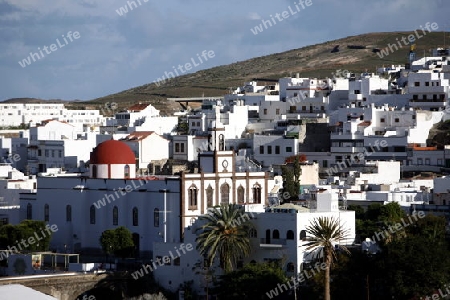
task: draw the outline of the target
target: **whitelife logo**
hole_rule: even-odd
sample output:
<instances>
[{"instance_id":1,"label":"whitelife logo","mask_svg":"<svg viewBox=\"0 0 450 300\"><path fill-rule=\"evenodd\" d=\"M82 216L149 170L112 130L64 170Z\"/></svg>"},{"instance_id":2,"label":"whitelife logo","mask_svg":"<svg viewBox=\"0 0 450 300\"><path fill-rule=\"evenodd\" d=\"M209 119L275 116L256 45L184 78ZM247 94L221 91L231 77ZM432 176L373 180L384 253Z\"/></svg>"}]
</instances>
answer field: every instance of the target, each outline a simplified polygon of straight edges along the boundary
<instances>
[{"instance_id":1,"label":"whitelife logo","mask_svg":"<svg viewBox=\"0 0 450 300\"><path fill-rule=\"evenodd\" d=\"M286 10L281 13L276 13L275 16L271 15L269 20L262 20L260 25L256 26L255 27L250 29L253 34L256 35L263 32L264 30L277 24L277 19L279 23L280 22L289 17L298 13L303 9L303 10L312 5L312 0L308 0L304 1L303 0L299 0L298 3L294 1L295 8L296 10L292 9L292 7L288 5L288 10Z\"/></svg>"},{"instance_id":2,"label":"whitelife logo","mask_svg":"<svg viewBox=\"0 0 450 300\"><path fill-rule=\"evenodd\" d=\"M408 35L408 37L404 36L401 39L405 47L406 46L412 43L413 45L416 40L416 38L419 39L426 35L428 30L428 32L431 32L438 29L438 23L434 22L430 24L430 22L425 23L425 28L427 31L425 31L421 24L420 28L423 34L421 36L417 29L414 31L415 35L413 34ZM398 44L391 44L389 43L387 47L383 49L379 50L381 51L376 53L381 59L382 57L387 56L400 48L404 48L403 47L402 43L396 37L397 43Z\"/></svg>"},{"instance_id":3,"label":"whitelife logo","mask_svg":"<svg viewBox=\"0 0 450 300\"><path fill-rule=\"evenodd\" d=\"M160 267L170 263L172 259L172 261L176 259L181 257L182 254L186 254L186 251L192 251L194 248L192 244L191 243L187 243L187 244L182 243L179 247L175 246L174 249L177 255L175 257L171 250L169 251L169 255L161 258L157 257L156 262ZM134 280L135 279L136 280L142 277L146 274L149 274L149 272L152 272L158 268L152 258L151 263L151 264L142 265L142 268L136 271L131 274ZM182 253L179 252L181 251Z\"/></svg>"},{"instance_id":4,"label":"whitelife logo","mask_svg":"<svg viewBox=\"0 0 450 300\"><path fill-rule=\"evenodd\" d=\"M122 16L128 13L128 8L129 8L131 12L134 9L138 8L138 7L137 2L141 7L142 6L142 2L146 3L150 0L137 0L136 4L136 1L127 1L127 5L123 5L125 6L118 8L120 9L116 9L117 14L120 16Z\"/></svg>"},{"instance_id":5,"label":"whitelife logo","mask_svg":"<svg viewBox=\"0 0 450 300\"><path fill-rule=\"evenodd\" d=\"M188 62L183 65L179 64L177 68L173 66L174 73L170 71L165 73L161 78L157 78L157 80L153 82L158 86L158 87L165 82L170 79L180 75L177 70L178 69L182 75L187 72L191 70L194 67L196 67L209 60L207 59L210 58L214 58L215 54L213 50L203 50L201 55L197 54L196 54L199 63L196 63L196 61L192 56L191 60L192 64ZM201 59L203 58L204 60Z\"/></svg>"},{"instance_id":6,"label":"whitelife logo","mask_svg":"<svg viewBox=\"0 0 450 300\"><path fill-rule=\"evenodd\" d=\"M41 230L39 234L39 232L34 232L34 236L31 236L26 239L27 240L23 239L19 242L17 239L16 242L17 247L15 246L8 246L8 251L2 252L0 254L0 261L8 258L10 252L20 253L18 249L19 248L21 252L24 248L25 249L31 245L32 245L47 237L47 235L51 235L53 233L58 231L58 228L56 224L51 225L47 224L46 223L46 227Z\"/></svg>"},{"instance_id":7,"label":"whitelife logo","mask_svg":"<svg viewBox=\"0 0 450 300\"><path fill-rule=\"evenodd\" d=\"M62 44L58 37L56 40L57 44L52 44L49 46L44 46L42 50L39 46L38 48L38 52L40 53L36 53L30 52L30 55L21 61L18 62L21 67L24 68L37 60L39 60L45 57L43 50L48 55L64 47L69 44L68 39L72 42L75 40L79 39L81 37L79 32L77 31L71 32L73 31L69 31L67 34L67 40L65 35L63 33L62 37L64 41Z\"/></svg>"}]
</instances>

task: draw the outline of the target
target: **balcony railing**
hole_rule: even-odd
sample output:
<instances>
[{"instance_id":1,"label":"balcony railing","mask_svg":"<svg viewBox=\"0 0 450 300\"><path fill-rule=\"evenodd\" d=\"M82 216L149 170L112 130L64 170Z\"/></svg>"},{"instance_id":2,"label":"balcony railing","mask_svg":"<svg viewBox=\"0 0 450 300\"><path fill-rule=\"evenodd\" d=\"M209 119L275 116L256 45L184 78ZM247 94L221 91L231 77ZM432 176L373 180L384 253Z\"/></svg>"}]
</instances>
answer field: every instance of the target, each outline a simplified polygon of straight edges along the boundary
<instances>
[{"instance_id":1,"label":"balcony railing","mask_svg":"<svg viewBox=\"0 0 450 300\"><path fill-rule=\"evenodd\" d=\"M286 245L286 239L272 239L261 238L260 241L260 246L272 245L273 246L281 246Z\"/></svg>"}]
</instances>

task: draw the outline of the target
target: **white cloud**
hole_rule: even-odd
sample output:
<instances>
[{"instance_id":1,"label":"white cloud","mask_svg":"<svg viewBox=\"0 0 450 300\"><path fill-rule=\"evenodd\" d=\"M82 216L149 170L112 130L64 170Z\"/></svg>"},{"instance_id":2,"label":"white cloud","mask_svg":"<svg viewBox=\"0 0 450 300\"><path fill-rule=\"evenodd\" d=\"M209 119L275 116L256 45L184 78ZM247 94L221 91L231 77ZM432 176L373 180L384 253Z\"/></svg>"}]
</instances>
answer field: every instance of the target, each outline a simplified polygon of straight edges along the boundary
<instances>
[{"instance_id":1,"label":"white cloud","mask_svg":"<svg viewBox=\"0 0 450 300\"><path fill-rule=\"evenodd\" d=\"M252 20L260 20L261 18L261 17L258 13L254 12L250 12L248 16L249 19Z\"/></svg>"}]
</instances>

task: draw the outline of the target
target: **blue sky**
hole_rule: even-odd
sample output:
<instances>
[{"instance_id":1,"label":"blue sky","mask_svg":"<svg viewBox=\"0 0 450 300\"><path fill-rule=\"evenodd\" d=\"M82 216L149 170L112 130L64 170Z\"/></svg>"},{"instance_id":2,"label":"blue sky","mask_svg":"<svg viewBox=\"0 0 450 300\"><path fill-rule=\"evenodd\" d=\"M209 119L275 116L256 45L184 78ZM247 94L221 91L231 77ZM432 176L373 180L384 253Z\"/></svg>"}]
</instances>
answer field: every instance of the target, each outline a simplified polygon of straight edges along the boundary
<instances>
[{"instance_id":1,"label":"blue sky","mask_svg":"<svg viewBox=\"0 0 450 300\"><path fill-rule=\"evenodd\" d=\"M124 0L0 0L0 100L21 97L33 97L45 99L89 100L155 81L174 66L187 64L193 57L198 64L197 53L212 50L216 56L193 68L190 72L269 54L358 34L372 32L413 30L431 21L439 24L439 31L450 31L448 16L450 0L311 0L312 4L302 9L298 0L259 1L249 0L179 0L156 1L152 0L135 0L137 7L130 8ZM256 35L250 30L277 13L290 10L296 11L295 2L301 10ZM29 57L30 52L39 53L38 46L42 51L44 46L49 47L41 58L34 61ZM79 33L78 39L68 40L69 31ZM129 10L121 16L115 11L127 5ZM22 67L18 62L28 57L30 64ZM53 50L48 50L53 43Z\"/></svg>"}]
</instances>

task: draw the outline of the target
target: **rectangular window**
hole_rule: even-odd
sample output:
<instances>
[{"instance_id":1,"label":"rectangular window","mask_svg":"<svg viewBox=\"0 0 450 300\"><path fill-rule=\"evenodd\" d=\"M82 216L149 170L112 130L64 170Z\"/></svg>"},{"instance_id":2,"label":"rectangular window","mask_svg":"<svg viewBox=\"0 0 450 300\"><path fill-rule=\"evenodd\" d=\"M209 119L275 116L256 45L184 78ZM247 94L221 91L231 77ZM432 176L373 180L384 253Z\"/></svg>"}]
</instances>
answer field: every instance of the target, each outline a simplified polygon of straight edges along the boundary
<instances>
[{"instance_id":1,"label":"rectangular window","mask_svg":"<svg viewBox=\"0 0 450 300\"><path fill-rule=\"evenodd\" d=\"M267 152L268 154L272 154L272 146L267 146Z\"/></svg>"},{"instance_id":2,"label":"rectangular window","mask_svg":"<svg viewBox=\"0 0 450 300\"><path fill-rule=\"evenodd\" d=\"M429 82L425 82L425 86L429 86Z\"/></svg>"},{"instance_id":3,"label":"rectangular window","mask_svg":"<svg viewBox=\"0 0 450 300\"><path fill-rule=\"evenodd\" d=\"M45 152L45 157L49 157L49 150L46 149Z\"/></svg>"},{"instance_id":4,"label":"rectangular window","mask_svg":"<svg viewBox=\"0 0 450 300\"><path fill-rule=\"evenodd\" d=\"M398 123L399 122L399 118L395 118L395 122Z\"/></svg>"},{"instance_id":5,"label":"rectangular window","mask_svg":"<svg viewBox=\"0 0 450 300\"><path fill-rule=\"evenodd\" d=\"M55 150L51 150L51 157L55 157Z\"/></svg>"},{"instance_id":6,"label":"rectangular window","mask_svg":"<svg viewBox=\"0 0 450 300\"><path fill-rule=\"evenodd\" d=\"M175 152L178 153L180 152L180 144L179 143L175 143Z\"/></svg>"},{"instance_id":7,"label":"rectangular window","mask_svg":"<svg viewBox=\"0 0 450 300\"><path fill-rule=\"evenodd\" d=\"M38 156L41 156L42 154L42 152L39 148L38 152Z\"/></svg>"},{"instance_id":8,"label":"rectangular window","mask_svg":"<svg viewBox=\"0 0 450 300\"><path fill-rule=\"evenodd\" d=\"M430 165L431 163L430 162L430 158L425 158L425 165Z\"/></svg>"},{"instance_id":9,"label":"rectangular window","mask_svg":"<svg viewBox=\"0 0 450 300\"><path fill-rule=\"evenodd\" d=\"M418 100L418 95L413 95L413 100Z\"/></svg>"},{"instance_id":10,"label":"rectangular window","mask_svg":"<svg viewBox=\"0 0 450 300\"><path fill-rule=\"evenodd\" d=\"M385 118L380 118L380 122L383 123L385 122Z\"/></svg>"},{"instance_id":11,"label":"rectangular window","mask_svg":"<svg viewBox=\"0 0 450 300\"><path fill-rule=\"evenodd\" d=\"M292 151L292 147L286 147L286 151L287 153L291 153Z\"/></svg>"},{"instance_id":12,"label":"rectangular window","mask_svg":"<svg viewBox=\"0 0 450 300\"><path fill-rule=\"evenodd\" d=\"M420 82L416 82L415 81L414 86L420 86Z\"/></svg>"},{"instance_id":13,"label":"rectangular window","mask_svg":"<svg viewBox=\"0 0 450 300\"><path fill-rule=\"evenodd\" d=\"M62 150L58 150L58 157L62 158Z\"/></svg>"},{"instance_id":14,"label":"rectangular window","mask_svg":"<svg viewBox=\"0 0 450 300\"><path fill-rule=\"evenodd\" d=\"M275 146L275 154L280 154L280 146Z\"/></svg>"},{"instance_id":15,"label":"rectangular window","mask_svg":"<svg viewBox=\"0 0 450 300\"><path fill-rule=\"evenodd\" d=\"M266 115L267 115L267 111L266 107L263 111L263 114Z\"/></svg>"},{"instance_id":16,"label":"rectangular window","mask_svg":"<svg viewBox=\"0 0 450 300\"><path fill-rule=\"evenodd\" d=\"M264 146L260 146L260 151L259 149L260 154L264 154Z\"/></svg>"},{"instance_id":17,"label":"rectangular window","mask_svg":"<svg viewBox=\"0 0 450 300\"><path fill-rule=\"evenodd\" d=\"M278 108L276 108L276 113L275 111L276 115L278 115L280 114L280 109Z\"/></svg>"},{"instance_id":18,"label":"rectangular window","mask_svg":"<svg viewBox=\"0 0 450 300\"><path fill-rule=\"evenodd\" d=\"M417 164L419 165L423 165L423 159L422 158L418 158L417 160Z\"/></svg>"},{"instance_id":19,"label":"rectangular window","mask_svg":"<svg viewBox=\"0 0 450 300\"><path fill-rule=\"evenodd\" d=\"M180 143L181 149L181 153L184 153L185 152L184 149L185 144L184 143Z\"/></svg>"}]
</instances>

